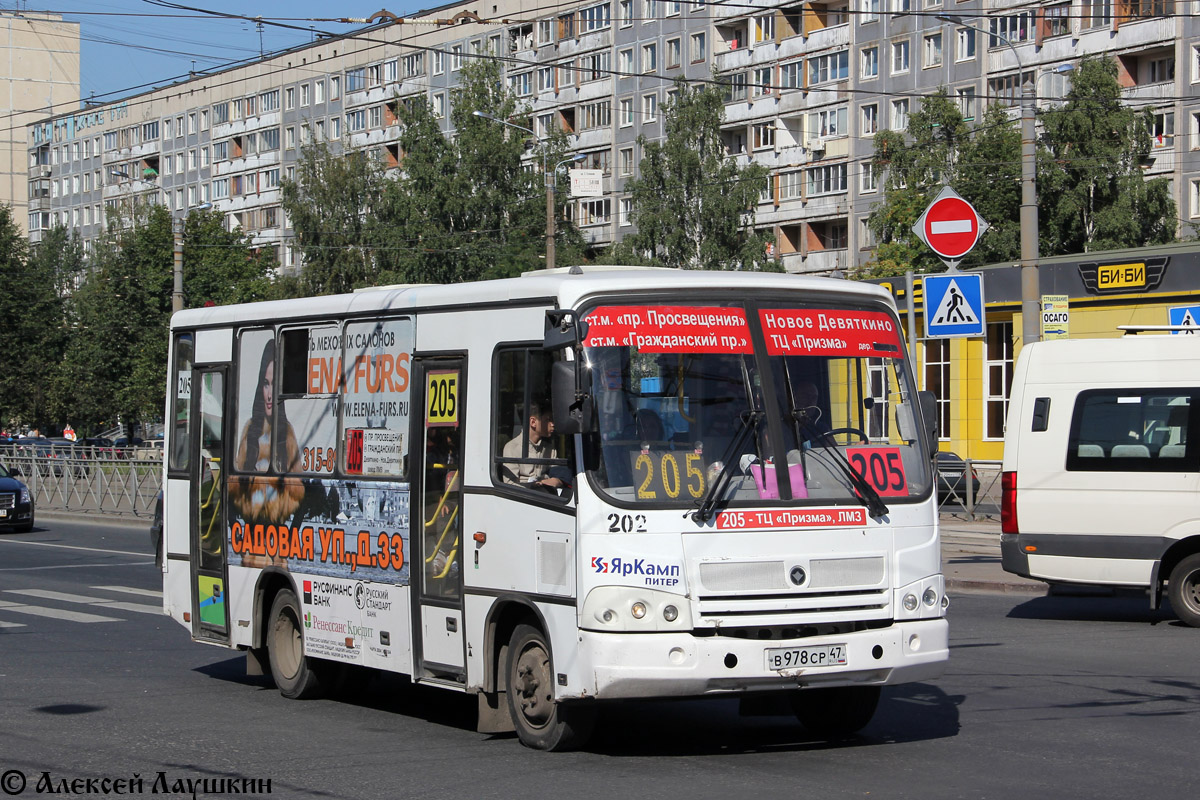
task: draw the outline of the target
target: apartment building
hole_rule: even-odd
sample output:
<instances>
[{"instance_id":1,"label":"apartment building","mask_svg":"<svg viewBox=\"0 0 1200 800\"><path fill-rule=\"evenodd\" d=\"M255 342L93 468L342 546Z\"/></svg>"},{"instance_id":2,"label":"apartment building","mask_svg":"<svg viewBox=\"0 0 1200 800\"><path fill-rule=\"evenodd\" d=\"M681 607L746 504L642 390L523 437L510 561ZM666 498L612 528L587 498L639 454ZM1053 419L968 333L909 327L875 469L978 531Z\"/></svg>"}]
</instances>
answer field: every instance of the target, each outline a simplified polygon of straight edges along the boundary
<instances>
[{"instance_id":1,"label":"apartment building","mask_svg":"<svg viewBox=\"0 0 1200 800\"><path fill-rule=\"evenodd\" d=\"M27 127L31 122L77 108L80 100L80 35L78 23L67 22L55 14L31 11L0 11L0 121L0 202L12 208L14 222L27 234L29 201L36 186L27 179Z\"/></svg>"},{"instance_id":2,"label":"apartment building","mask_svg":"<svg viewBox=\"0 0 1200 800\"><path fill-rule=\"evenodd\" d=\"M587 156L581 166L603 170L605 197L577 199L567 212L591 242L602 248L631 231L626 181L637 174L641 144L662 137L662 115L675 79L720 81L727 98L723 135L730 157L769 167L755 222L774 233L773 253L788 272L821 273L853 269L868 260L873 242L866 221L883 181L870 164L876 131L903 128L925 94L946 85L968 117L979 117L986 103L1002 102L1019 112L1021 78L1036 81L1038 109L1052 105L1069 84L1059 69L1088 53L1106 53L1117 60L1126 102L1154 110L1155 155L1146 172L1171 178L1184 234L1200 214L1200 78L1200 39L1188 4L1166 0L1061 0L1055 3L996 0L829 0L822 2L610 0L542 5L524 0L451 4L272 55L252 64L210 73L109 104L40 120L28 127L30 235L34 242L53 225L66 225L92 241L116 209L137 199L166 204L176 215L209 202L278 256L284 270L298 266L287 219L280 209L279 181L291 175L301 145L314 138L378 149L391 165L399 164L397 109L408 97L425 96L451 136L449 113L460 69L471 58L501 58L508 87L529 103L538 136L555 126L570 133L573 151Z\"/></svg>"}]
</instances>

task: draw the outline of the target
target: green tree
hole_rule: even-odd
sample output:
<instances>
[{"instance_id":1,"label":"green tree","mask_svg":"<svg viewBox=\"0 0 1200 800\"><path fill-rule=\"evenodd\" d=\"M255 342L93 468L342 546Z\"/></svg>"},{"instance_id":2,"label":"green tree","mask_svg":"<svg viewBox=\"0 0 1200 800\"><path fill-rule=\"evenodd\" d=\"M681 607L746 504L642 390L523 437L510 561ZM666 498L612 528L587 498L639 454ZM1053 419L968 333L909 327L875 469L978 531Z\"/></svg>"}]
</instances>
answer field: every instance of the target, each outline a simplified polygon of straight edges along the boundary
<instances>
[{"instance_id":1,"label":"green tree","mask_svg":"<svg viewBox=\"0 0 1200 800\"><path fill-rule=\"evenodd\" d=\"M309 295L345 292L372 282L376 269L372 232L385 180L381 162L370 150L345 151L335 143L316 141L303 147L296 165L296 179L282 181L281 204L290 219L304 264L300 278L301 290Z\"/></svg>"},{"instance_id":2,"label":"green tree","mask_svg":"<svg viewBox=\"0 0 1200 800\"><path fill-rule=\"evenodd\" d=\"M172 301L174 230L169 210L159 206L137 209L129 225L117 224L94 247L87 278L71 296L69 315L72 333L58 378L56 395L60 408L73 409L73 417L92 427L119 417L125 421L156 419L163 414L169 325ZM185 307L245 302L267 298L271 293L268 277L274 260L266 252L258 251L240 231L225 231L221 212L196 212L185 220L183 260Z\"/></svg>"},{"instance_id":3,"label":"green tree","mask_svg":"<svg viewBox=\"0 0 1200 800\"><path fill-rule=\"evenodd\" d=\"M1063 106L1043 115L1049 159L1044 159L1039 174L1040 229L1045 253L1073 253L1165 243L1175 238L1176 212L1167 177L1145 180L1140 165L1151 151L1151 116L1149 110L1138 110L1122 105L1115 60L1092 57L1083 59L1072 74L1071 86Z\"/></svg>"},{"instance_id":4,"label":"green tree","mask_svg":"<svg viewBox=\"0 0 1200 800\"><path fill-rule=\"evenodd\" d=\"M871 263L861 273L868 277L899 275L910 269L919 272L937 272L945 269L943 262L913 234L913 226L944 185L953 186L993 226L964 263L983 263L992 258L1008 258L1015 237L1019 245L1019 134L1000 105L989 108L982 123L972 130L963 117L959 107L943 88L923 99L920 107L910 115L907 132L881 131L875 137L874 169L885 174L885 199L873 209L868 221L879 243Z\"/></svg>"},{"instance_id":5,"label":"green tree","mask_svg":"<svg viewBox=\"0 0 1200 800\"><path fill-rule=\"evenodd\" d=\"M498 61L478 60L463 66L459 86L452 94L451 124L456 134L451 140L444 137L428 103L420 99L404 104L400 110L402 169L386 191L383 218L389 220L380 235L387 279L411 282L426 281L443 283L509 276L544 265L546 184L539 168L553 169L566 153L566 135L559 130L533 143L532 162L539 170L523 169L529 136L495 120L504 120L526 129L533 128L528 108L503 87ZM556 260L560 265L580 259L584 247L576 227L562 221L565 195L556 192ZM495 119L475 116L477 110Z\"/></svg>"},{"instance_id":6,"label":"green tree","mask_svg":"<svg viewBox=\"0 0 1200 800\"><path fill-rule=\"evenodd\" d=\"M5 299L0 305L0 418L6 426L13 423L45 430L68 421L59 417L53 403L50 378L61 363L67 337L63 299L70 283L70 272L78 267L81 256L80 242L60 226L47 232L41 244L31 250L13 220L9 206L0 206L0 295Z\"/></svg>"},{"instance_id":7,"label":"green tree","mask_svg":"<svg viewBox=\"0 0 1200 800\"><path fill-rule=\"evenodd\" d=\"M653 142L638 138L643 151L639 176L626 182L632 205L631 221L637 229L615 247L612 256L614 261L691 269L734 269L777 270L779 265L767 255L770 233L754 229L754 210L767 177L767 169L754 163L742 168L726 155L719 129L724 117L723 91L717 86L692 86L678 80L675 97L664 108L664 140Z\"/></svg>"}]
</instances>

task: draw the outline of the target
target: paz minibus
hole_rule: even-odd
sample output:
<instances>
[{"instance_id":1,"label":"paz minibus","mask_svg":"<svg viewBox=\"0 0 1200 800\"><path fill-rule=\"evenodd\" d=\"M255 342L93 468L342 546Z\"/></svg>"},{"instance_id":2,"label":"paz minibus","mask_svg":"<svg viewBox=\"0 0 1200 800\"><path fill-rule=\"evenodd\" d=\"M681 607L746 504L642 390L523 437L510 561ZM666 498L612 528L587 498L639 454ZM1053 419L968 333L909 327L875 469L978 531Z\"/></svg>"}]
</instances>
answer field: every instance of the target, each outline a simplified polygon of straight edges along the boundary
<instances>
[{"instance_id":1,"label":"paz minibus","mask_svg":"<svg viewBox=\"0 0 1200 800\"><path fill-rule=\"evenodd\" d=\"M526 746L555 750L580 746L606 700L732 695L786 707L821 737L850 734L870 722L882 686L936 678L948 659L946 608L931 470L932 405L919 399L891 297L874 285L775 274L576 267L469 285L380 287L345 295L181 311L172 317L166 433L164 608L200 642L246 651L248 673L269 674L285 697L311 697L354 668L403 673L419 683L478 696L480 731L515 731Z\"/></svg>"}]
</instances>

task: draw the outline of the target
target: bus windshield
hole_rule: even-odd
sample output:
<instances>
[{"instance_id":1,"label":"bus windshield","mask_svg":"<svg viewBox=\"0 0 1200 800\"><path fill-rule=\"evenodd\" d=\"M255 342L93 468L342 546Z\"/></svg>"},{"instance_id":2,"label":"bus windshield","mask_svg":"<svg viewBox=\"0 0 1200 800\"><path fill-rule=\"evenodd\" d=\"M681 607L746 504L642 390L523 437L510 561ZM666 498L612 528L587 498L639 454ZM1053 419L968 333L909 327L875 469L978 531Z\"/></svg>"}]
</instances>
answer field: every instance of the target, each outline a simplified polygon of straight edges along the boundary
<instances>
[{"instance_id":1,"label":"bus windshield","mask_svg":"<svg viewBox=\"0 0 1200 800\"><path fill-rule=\"evenodd\" d=\"M895 316L881 307L746 302L697 305L604 305L589 311L585 352L598 418L600 456L588 474L592 484L614 501L644 507L697 506L708 499L728 505L859 504L875 510L928 495L931 476L915 409L915 397Z\"/></svg>"}]
</instances>

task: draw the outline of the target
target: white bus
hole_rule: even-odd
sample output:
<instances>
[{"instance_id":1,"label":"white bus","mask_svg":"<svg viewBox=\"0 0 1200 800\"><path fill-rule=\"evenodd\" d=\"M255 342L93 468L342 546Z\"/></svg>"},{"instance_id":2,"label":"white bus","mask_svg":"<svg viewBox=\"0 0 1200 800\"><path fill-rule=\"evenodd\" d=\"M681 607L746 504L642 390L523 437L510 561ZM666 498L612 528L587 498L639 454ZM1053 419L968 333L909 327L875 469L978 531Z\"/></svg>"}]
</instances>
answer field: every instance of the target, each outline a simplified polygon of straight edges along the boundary
<instances>
[{"instance_id":1,"label":"white bus","mask_svg":"<svg viewBox=\"0 0 1200 800\"><path fill-rule=\"evenodd\" d=\"M514 730L527 746L555 750L580 745L607 699L732 695L781 702L818 735L850 734L870 722L882 686L931 679L943 671L949 649L935 500L931 478L932 406L919 402L891 296L873 285L781 275L615 268L573 269L473 284L377 288L346 295L182 311L172 318L165 471L164 607L197 641L245 651L250 674L269 673L285 697L313 697L343 670L364 667L406 674L418 683L479 695L480 731Z\"/></svg>"}]
</instances>

